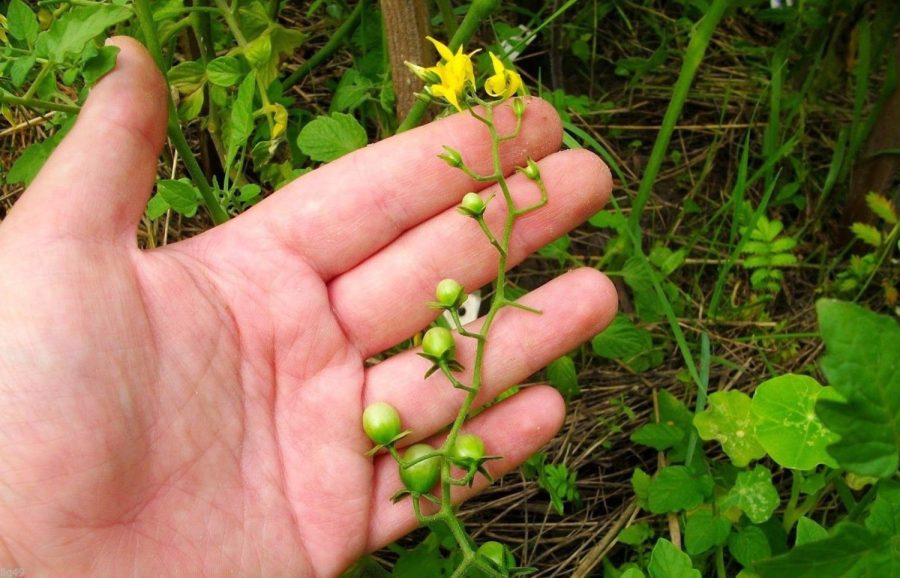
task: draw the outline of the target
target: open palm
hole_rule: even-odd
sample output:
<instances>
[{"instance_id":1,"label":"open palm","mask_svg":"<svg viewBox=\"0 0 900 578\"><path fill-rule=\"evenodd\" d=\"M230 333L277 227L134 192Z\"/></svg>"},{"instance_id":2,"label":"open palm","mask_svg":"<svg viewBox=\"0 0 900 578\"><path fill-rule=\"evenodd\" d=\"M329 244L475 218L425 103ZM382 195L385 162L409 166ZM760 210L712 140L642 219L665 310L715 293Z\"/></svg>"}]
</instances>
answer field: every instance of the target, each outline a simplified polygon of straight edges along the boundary
<instances>
[{"instance_id":1,"label":"open palm","mask_svg":"<svg viewBox=\"0 0 900 578\"><path fill-rule=\"evenodd\" d=\"M364 456L370 445L360 427L362 408L375 400L397 406L413 441L435 436L455 415L463 396L438 376L422 379L428 362L408 351L368 368L364 361L425 327L436 315L425 306L440 278L455 277L471 290L489 281L497 259L475 224L452 211L455 203L476 185L437 158L443 144L455 147L478 169L489 170L487 131L466 115L458 115L368 147L301 178L226 225L160 250L140 251L133 234L152 186L165 126L165 88L151 60L137 43L120 37L118 67L95 88L78 121L0 229L0 567L25 569L28 576L147 575L335 576L356 558L403 535L416 525L409 504L388 501L399 485L394 461ZM607 279L592 269L568 273L525 297L524 302L545 311L539 316L508 308L499 315L486 352L484 402L602 329L615 311L615 293ZM561 123L546 102L530 100L521 136L502 149L507 172L530 157L538 159L552 199L547 207L522 219L513 237L513 262L572 228L602 205L611 187L608 171L596 157L581 151L558 152ZM564 406L552 388L532 387L483 413L466 427L485 437L489 452L506 458L492 464L496 474L510 470L552 437L562 423ZM526 202L539 194L525 178L511 177L514 194ZM458 339L462 363L472 358L471 343ZM496 201L487 215L496 226L504 208ZM500 127L512 128L513 114L499 112Z\"/></svg>"}]
</instances>

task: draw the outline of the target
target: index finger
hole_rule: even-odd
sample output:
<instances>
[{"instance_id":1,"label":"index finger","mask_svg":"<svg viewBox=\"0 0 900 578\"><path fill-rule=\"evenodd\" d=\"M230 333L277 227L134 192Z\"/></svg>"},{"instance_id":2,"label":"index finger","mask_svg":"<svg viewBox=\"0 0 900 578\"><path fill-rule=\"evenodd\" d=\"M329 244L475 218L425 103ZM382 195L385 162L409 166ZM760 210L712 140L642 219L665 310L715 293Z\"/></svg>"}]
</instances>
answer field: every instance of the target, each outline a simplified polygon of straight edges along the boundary
<instances>
[{"instance_id":1,"label":"index finger","mask_svg":"<svg viewBox=\"0 0 900 578\"><path fill-rule=\"evenodd\" d=\"M438 158L445 145L459 151L468 166L478 174L491 173L493 166L491 140L484 124L465 111L382 141L350 154L297 179L231 223L217 229L220 234L248 235L252 238L269 237L294 254L302 255L326 280L353 267L409 229L456 204L466 192L481 190L488 184L476 181ZM542 99L528 98L520 132L516 138L502 143L499 150L503 173L508 174L531 158L537 160L558 150L562 139L561 121L553 107ZM500 135L514 132L517 118L507 103L495 109L495 123Z\"/></svg>"}]
</instances>

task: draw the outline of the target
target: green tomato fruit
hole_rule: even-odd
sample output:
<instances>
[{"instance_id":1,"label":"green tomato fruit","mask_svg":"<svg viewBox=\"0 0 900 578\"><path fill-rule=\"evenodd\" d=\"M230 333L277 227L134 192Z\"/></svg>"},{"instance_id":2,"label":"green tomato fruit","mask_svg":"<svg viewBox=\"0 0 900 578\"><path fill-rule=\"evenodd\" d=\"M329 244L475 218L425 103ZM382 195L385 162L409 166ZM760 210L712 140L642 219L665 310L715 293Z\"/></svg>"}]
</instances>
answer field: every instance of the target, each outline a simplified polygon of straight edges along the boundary
<instances>
[{"instance_id":1,"label":"green tomato fruit","mask_svg":"<svg viewBox=\"0 0 900 578\"><path fill-rule=\"evenodd\" d=\"M506 546L496 541L489 541L482 544L477 550L476 555L481 557L491 562L500 570L506 570L516 566L516 561L514 556Z\"/></svg>"},{"instance_id":2,"label":"green tomato fruit","mask_svg":"<svg viewBox=\"0 0 900 578\"><path fill-rule=\"evenodd\" d=\"M440 475L441 459L436 456L419 462L407 468L399 467L400 477L406 488L412 492L425 493L431 490L437 482ZM403 462L408 463L427 454L436 451L430 445L422 443L410 446L403 455Z\"/></svg>"},{"instance_id":3,"label":"green tomato fruit","mask_svg":"<svg viewBox=\"0 0 900 578\"><path fill-rule=\"evenodd\" d=\"M449 453L451 459L455 462L465 464L475 463L485 456L485 446L483 440L475 434L467 433L458 436L454 444Z\"/></svg>"},{"instance_id":4,"label":"green tomato fruit","mask_svg":"<svg viewBox=\"0 0 900 578\"><path fill-rule=\"evenodd\" d=\"M383 445L388 443L394 438L401 433L401 422L400 417L396 409L388 403L382 402L376 402L366 407L363 414L363 428L367 436L375 443Z\"/></svg>"},{"instance_id":5,"label":"green tomato fruit","mask_svg":"<svg viewBox=\"0 0 900 578\"><path fill-rule=\"evenodd\" d=\"M447 308L457 308L462 305L466 298L464 288L460 283L453 279L448 278L440 281L436 288L436 299L439 304Z\"/></svg>"},{"instance_id":6,"label":"green tomato fruit","mask_svg":"<svg viewBox=\"0 0 900 578\"><path fill-rule=\"evenodd\" d=\"M451 331L443 327L437 326L430 329L425 333L422 343L423 352L430 357L437 359L445 359L451 357L455 347L455 342Z\"/></svg>"},{"instance_id":7,"label":"green tomato fruit","mask_svg":"<svg viewBox=\"0 0 900 578\"><path fill-rule=\"evenodd\" d=\"M477 217L483 215L486 209L486 203L477 193L469 192L462 199L458 209L463 214L473 217Z\"/></svg>"}]
</instances>

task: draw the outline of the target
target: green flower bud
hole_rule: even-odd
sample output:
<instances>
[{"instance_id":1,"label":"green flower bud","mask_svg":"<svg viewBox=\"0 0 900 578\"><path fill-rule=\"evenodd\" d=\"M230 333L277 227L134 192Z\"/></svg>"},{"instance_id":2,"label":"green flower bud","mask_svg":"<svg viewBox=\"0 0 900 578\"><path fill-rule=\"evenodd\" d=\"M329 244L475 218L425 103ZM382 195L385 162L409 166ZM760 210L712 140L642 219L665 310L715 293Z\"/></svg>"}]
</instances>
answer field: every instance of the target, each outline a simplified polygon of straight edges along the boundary
<instances>
[{"instance_id":1,"label":"green flower bud","mask_svg":"<svg viewBox=\"0 0 900 578\"><path fill-rule=\"evenodd\" d=\"M453 279L448 278L440 281L436 288L436 302L445 308L457 308L461 306L467 297L465 293L464 288L460 283Z\"/></svg>"},{"instance_id":2,"label":"green flower bud","mask_svg":"<svg viewBox=\"0 0 900 578\"><path fill-rule=\"evenodd\" d=\"M433 359L448 359L452 357L455 347L455 341L451 332L447 329L443 327L437 326L428 330L424 336L422 343L423 353Z\"/></svg>"},{"instance_id":3,"label":"green flower bud","mask_svg":"<svg viewBox=\"0 0 900 578\"><path fill-rule=\"evenodd\" d=\"M540 180L540 171L539 167L535 161L531 159L528 159L527 166L519 170L525 175L525 176L534 181Z\"/></svg>"},{"instance_id":4,"label":"green flower bud","mask_svg":"<svg viewBox=\"0 0 900 578\"><path fill-rule=\"evenodd\" d=\"M441 84L441 77L431 68L425 68L405 60L404 63L410 71L426 84Z\"/></svg>"},{"instance_id":5,"label":"green flower bud","mask_svg":"<svg viewBox=\"0 0 900 578\"><path fill-rule=\"evenodd\" d=\"M458 208L459 212L467 216L476 217L483 215L486 208L486 203L477 193L469 192L463 198Z\"/></svg>"},{"instance_id":6,"label":"green flower bud","mask_svg":"<svg viewBox=\"0 0 900 578\"><path fill-rule=\"evenodd\" d=\"M524 114L525 110L525 104L523 98L515 98L513 101L513 109L515 113L517 118L521 118Z\"/></svg>"},{"instance_id":7,"label":"green flower bud","mask_svg":"<svg viewBox=\"0 0 900 578\"><path fill-rule=\"evenodd\" d=\"M454 149L444 146L444 153L437 156L442 159L450 166L456 168L462 167L464 163L460 153Z\"/></svg>"}]
</instances>

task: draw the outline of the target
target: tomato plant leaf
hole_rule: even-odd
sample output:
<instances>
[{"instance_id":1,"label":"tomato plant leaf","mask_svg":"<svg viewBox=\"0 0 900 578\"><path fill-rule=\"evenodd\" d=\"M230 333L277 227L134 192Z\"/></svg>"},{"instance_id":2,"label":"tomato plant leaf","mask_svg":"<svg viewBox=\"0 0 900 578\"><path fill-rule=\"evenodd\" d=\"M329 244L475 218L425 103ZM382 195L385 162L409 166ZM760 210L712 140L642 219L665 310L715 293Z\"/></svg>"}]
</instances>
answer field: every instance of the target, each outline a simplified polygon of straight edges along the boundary
<instances>
[{"instance_id":1,"label":"tomato plant leaf","mask_svg":"<svg viewBox=\"0 0 900 578\"><path fill-rule=\"evenodd\" d=\"M365 146L367 142L367 136L365 130L352 115L341 113L334 113L328 116L320 116L309 123L302 129L298 137L297 143L302 152L315 161L324 162L329 162Z\"/></svg>"},{"instance_id":2,"label":"tomato plant leaf","mask_svg":"<svg viewBox=\"0 0 900 578\"><path fill-rule=\"evenodd\" d=\"M756 427L756 435L761 445L774 461L783 467L809 471L821 463L833 468L837 465L825 448L838 437L822 424L815 412L816 401L821 395L834 397L834 392L824 388L814 378L795 374L786 374L766 381L759 385L754 394L751 408Z\"/></svg>"},{"instance_id":3,"label":"tomato plant leaf","mask_svg":"<svg viewBox=\"0 0 900 578\"><path fill-rule=\"evenodd\" d=\"M740 472L737 477L734 485L720 503L722 509L736 507L743 511L753 523L760 524L768 520L772 515L780 502L779 494L771 480L772 474L767 468L758 464L753 470Z\"/></svg>"},{"instance_id":4,"label":"tomato plant leaf","mask_svg":"<svg viewBox=\"0 0 900 578\"><path fill-rule=\"evenodd\" d=\"M82 75L87 85L92 85L112 70L115 66L117 57L120 50L118 46L108 45L99 49L95 55L85 61L84 65L81 70Z\"/></svg>"},{"instance_id":5,"label":"tomato plant leaf","mask_svg":"<svg viewBox=\"0 0 900 578\"><path fill-rule=\"evenodd\" d=\"M669 541L665 539L659 539L653 549L647 570L651 578L701 578L701 573L693 567L690 557L676 547Z\"/></svg>"},{"instance_id":6,"label":"tomato plant leaf","mask_svg":"<svg viewBox=\"0 0 900 578\"><path fill-rule=\"evenodd\" d=\"M230 56L223 56L212 60L207 64L206 73L209 82L216 86L225 87L229 87L238 83L246 74L246 68L238 58Z\"/></svg>"},{"instance_id":7,"label":"tomato plant leaf","mask_svg":"<svg viewBox=\"0 0 900 578\"><path fill-rule=\"evenodd\" d=\"M80 54L87 43L102 33L108 28L129 18L132 13L129 8L104 4L94 4L86 6L77 6L53 22L49 30L38 35L35 46L37 56L56 62L63 62L69 54Z\"/></svg>"},{"instance_id":8,"label":"tomato plant leaf","mask_svg":"<svg viewBox=\"0 0 900 578\"><path fill-rule=\"evenodd\" d=\"M39 30L39 24L36 16L29 6L21 0L11 0L7 13L7 29L10 35L17 39L25 41L29 46L33 45L37 37Z\"/></svg>"},{"instance_id":9,"label":"tomato plant leaf","mask_svg":"<svg viewBox=\"0 0 900 578\"><path fill-rule=\"evenodd\" d=\"M900 448L900 346L900 327L892 318L874 313L852 303L824 299L817 302L817 307L820 329L826 348L822 369L829 382L846 401L820 398L815 408L820 420L841 438L827 448L839 465L857 474L887 478L897 473Z\"/></svg>"},{"instance_id":10,"label":"tomato plant leaf","mask_svg":"<svg viewBox=\"0 0 900 578\"><path fill-rule=\"evenodd\" d=\"M197 211L199 203L199 193L194 186L188 182L179 180L160 180L157 185L157 190L160 197L175 211L187 217L191 217L195 215Z\"/></svg>"},{"instance_id":11,"label":"tomato plant leaf","mask_svg":"<svg viewBox=\"0 0 900 578\"><path fill-rule=\"evenodd\" d=\"M751 461L760 459L765 456L765 451L758 441L756 431L751 412L751 399L741 391L713 392L708 398L708 408L695 416L693 422L701 439L718 441L734 465L738 467L746 467Z\"/></svg>"}]
</instances>

